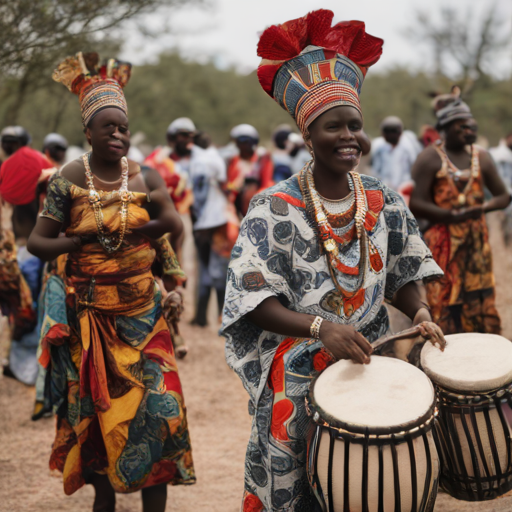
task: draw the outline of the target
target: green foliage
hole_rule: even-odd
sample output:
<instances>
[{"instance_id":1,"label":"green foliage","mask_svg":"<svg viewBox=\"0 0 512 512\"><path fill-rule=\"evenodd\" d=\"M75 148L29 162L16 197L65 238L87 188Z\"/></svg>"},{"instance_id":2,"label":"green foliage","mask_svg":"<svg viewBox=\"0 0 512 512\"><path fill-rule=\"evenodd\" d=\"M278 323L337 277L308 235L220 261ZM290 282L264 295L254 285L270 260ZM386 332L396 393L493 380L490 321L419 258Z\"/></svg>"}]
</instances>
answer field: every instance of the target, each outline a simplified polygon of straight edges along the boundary
<instances>
[{"instance_id":1,"label":"green foliage","mask_svg":"<svg viewBox=\"0 0 512 512\"><path fill-rule=\"evenodd\" d=\"M177 53L162 55L157 64L137 67L126 91L130 112L131 133L138 131L145 133L149 142L155 144L163 141L168 124L178 117L191 117L199 129L210 133L215 143L226 143L229 139L229 132L233 126L242 123L249 123L255 126L263 139L269 139L274 126L284 122L290 122L290 117L261 90L255 73L245 76L238 74L233 70L222 71L210 63L205 65L183 61Z\"/></svg>"},{"instance_id":2,"label":"green foliage","mask_svg":"<svg viewBox=\"0 0 512 512\"><path fill-rule=\"evenodd\" d=\"M152 145L164 143L167 125L177 117L186 116L192 118L200 130L207 131L218 145L228 143L230 129L238 123L250 123L258 129L263 142L268 142L274 128L281 123L293 123L289 115L267 96L260 87L255 73L241 75L233 70L219 70L214 65L184 61L177 53L163 54L157 63L134 67L132 78L126 89L132 133L143 132ZM435 123L428 94L434 89L433 80L427 74L412 72L405 68L396 68L379 74L370 72L364 85L361 99L365 120L365 129L372 136L378 136L380 122L385 116L396 115L402 118L407 129L418 131L422 125ZM59 131L73 144L81 144L84 140L77 98L67 91L61 84L51 83L51 70L47 69L48 87L40 89L28 97L21 108L17 122L26 127L33 136L35 147L39 147L44 136L51 131ZM493 81L475 91L470 102L480 127L480 133L496 144L499 138L512 129L512 81ZM447 92L452 84L447 78L444 84L437 79L435 84ZM0 120L10 101L8 97L0 103Z\"/></svg>"},{"instance_id":3,"label":"green foliage","mask_svg":"<svg viewBox=\"0 0 512 512\"><path fill-rule=\"evenodd\" d=\"M433 119L428 93L433 90L428 77L423 73L412 73L404 68L396 68L380 74L369 73L362 88L361 101L364 117L366 131L372 136L378 136L380 123L387 116L394 115L401 118L406 128L418 132L422 125L432 123Z\"/></svg>"},{"instance_id":4,"label":"green foliage","mask_svg":"<svg viewBox=\"0 0 512 512\"><path fill-rule=\"evenodd\" d=\"M96 49L119 46L121 39L119 28L126 20L132 19L159 7L163 15L186 4L201 4L204 0L82 0L78 2L70 0L9 0L0 2L0 91L0 98L9 96L8 106L3 110L3 119L8 124L15 124L25 99L29 94L45 85L45 74L53 63L93 45ZM9 84L17 85L10 92Z\"/></svg>"}]
</instances>

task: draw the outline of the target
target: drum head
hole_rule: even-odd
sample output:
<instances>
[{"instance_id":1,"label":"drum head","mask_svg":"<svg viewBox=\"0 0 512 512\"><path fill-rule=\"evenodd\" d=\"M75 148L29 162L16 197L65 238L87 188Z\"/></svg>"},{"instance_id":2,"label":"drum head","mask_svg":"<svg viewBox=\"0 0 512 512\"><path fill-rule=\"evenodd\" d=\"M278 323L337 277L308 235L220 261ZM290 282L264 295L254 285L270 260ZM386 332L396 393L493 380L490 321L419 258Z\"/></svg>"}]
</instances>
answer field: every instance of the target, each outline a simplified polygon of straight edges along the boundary
<instances>
[{"instance_id":1,"label":"drum head","mask_svg":"<svg viewBox=\"0 0 512 512\"><path fill-rule=\"evenodd\" d=\"M370 365L357 364L347 360L342 360L327 368L315 381L310 390L310 399L313 406L327 423L335 427L340 427L355 433L385 434L402 432L424 423L434 412L434 389L429 379L418 368L401 360L378 356L372 356Z\"/></svg>"},{"instance_id":2,"label":"drum head","mask_svg":"<svg viewBox=\"0 0 512 512\"><path fill-rule=\"evenodd\" d=\"M427 342L421 351L421 363L424 370L437 384L455 391L476 392L490 391L504 386L512 381L512 343L507 339L498 335L475 333L465 333L446 336L447 344L445 351L441 352L438 348Z\"/></svg>"}]
</instances>

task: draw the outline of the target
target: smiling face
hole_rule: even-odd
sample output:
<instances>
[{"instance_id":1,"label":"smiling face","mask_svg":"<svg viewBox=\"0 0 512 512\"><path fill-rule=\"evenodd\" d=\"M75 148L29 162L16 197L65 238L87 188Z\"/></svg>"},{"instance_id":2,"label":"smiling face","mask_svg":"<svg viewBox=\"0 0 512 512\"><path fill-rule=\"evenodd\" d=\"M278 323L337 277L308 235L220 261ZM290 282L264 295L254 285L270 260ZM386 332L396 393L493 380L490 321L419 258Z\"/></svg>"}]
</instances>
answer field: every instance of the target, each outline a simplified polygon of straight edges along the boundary
<instances>
[{"instance_id":1,"label":"smiling face","mask_svg":"<svg viewBox=\"0 0 512 512\"><path fill-rule=\"evenodd\" d=\"M363 130L363 119L358 110L349 106L338 106L329 110L313 121L309 127L310 138L313 148L315 163L315 170L318 168L333 174L345 174L351 171L358 165L361 155L369 152L370 142Z\"/></svg>"},{"instance_id":2,"label":"smiling face","mask_svg":"<svg viewBox=\"0 0 512 512\"><path fill-rule=\"evenodd\" d=\"M95 154L106 161L112 162L119 161L122 157L127 155L130 145L130 136L128 119L125 113L119 109L115 108L106 108L95 115L87 127L85 132L88 141L91 145Z\"/></svg>"}]
</instances>

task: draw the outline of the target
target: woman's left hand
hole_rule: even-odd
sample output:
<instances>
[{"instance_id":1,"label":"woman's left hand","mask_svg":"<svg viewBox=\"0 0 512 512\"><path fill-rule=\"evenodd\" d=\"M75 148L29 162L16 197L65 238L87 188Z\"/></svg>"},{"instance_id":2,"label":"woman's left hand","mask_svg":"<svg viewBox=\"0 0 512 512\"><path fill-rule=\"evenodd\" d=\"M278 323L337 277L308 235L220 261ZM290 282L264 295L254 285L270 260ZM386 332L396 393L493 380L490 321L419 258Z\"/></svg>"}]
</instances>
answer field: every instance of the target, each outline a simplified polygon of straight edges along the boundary
<instances>
[{"instance_id":1,"label":"woman's left hand","mask_svg":"<svg viewBox=\"0 0 512 512\"><path fill-rule=\"evenodd\" d=\"M174 276L170 275L163 275L162 277L162 281L167 292L171 292L175 290L178 284L176 279Z\"/></svg>"},{"instance_id":2,"label":"woman's left hand","mask_svg":"<svg viewBox=\"0 0 512 512\"><path fill-rule=\"evenodd\" d=\"M430 313L427 308L420 308L416 314L413 321L413 326L417 326L420 330L420 334L422 338L431 342L434 346L439 345L440 350L444 351L446 345L446 341L443 333L439 326L432 321Z\"/></svg>"}]
</instances>

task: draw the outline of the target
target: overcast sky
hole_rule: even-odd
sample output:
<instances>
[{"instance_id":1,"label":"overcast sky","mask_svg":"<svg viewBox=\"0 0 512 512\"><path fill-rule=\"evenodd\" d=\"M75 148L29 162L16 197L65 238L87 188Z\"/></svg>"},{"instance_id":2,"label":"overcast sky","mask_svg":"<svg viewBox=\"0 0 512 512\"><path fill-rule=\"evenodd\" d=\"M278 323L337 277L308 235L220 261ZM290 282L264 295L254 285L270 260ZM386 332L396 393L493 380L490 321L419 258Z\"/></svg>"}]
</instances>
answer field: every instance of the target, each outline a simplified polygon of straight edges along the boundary
<instances>
[{"instance_id":1,"label":"overcast sky","mask_svg":"<svg viewBox=\"0 0 512 512\"><path fill-rule=\"evenodd\" d=\"M469 13L474 20L478 20L484 10L495 2L502 17L507 20L510 29L512 22L512 0L354 0L350 1L330 0L211 0L212 8L184 8L179 11L173 11L171 19L164 12L157 12L147 17L145 22L153 33L165 32L155 38L132 36L121 57L136 63L149 62L164 49L179 48L182 54L189 58L202 61L212 59L220 67L234 65L243 72L249 72L257 67L259 60L256 54L258 34L268 26L302 16L309 11L320 8L332 9L335 14L334 22L355 19L364 21L368 32L385 40L383 56L377 66L381 70L397 64L410 65L420 69L431 63L431 56L427 48L412 43L403 34L408 27L414 26L415 13L418 9L436 14L442 6L454 7L463 14ZM503 73L511 70L512 52L503 56L499 66Z\"/></svg>"}]
</instances>

